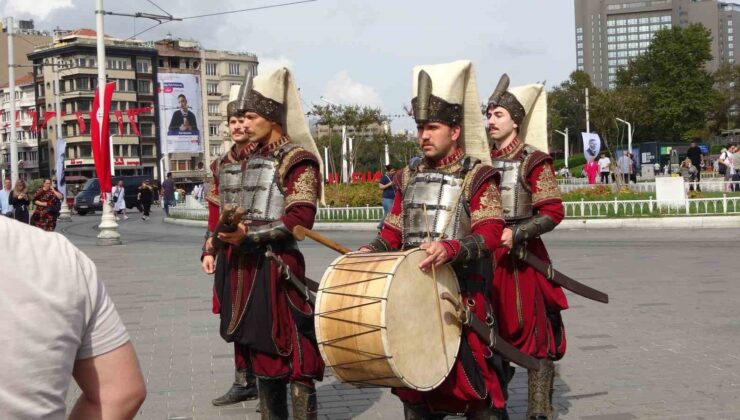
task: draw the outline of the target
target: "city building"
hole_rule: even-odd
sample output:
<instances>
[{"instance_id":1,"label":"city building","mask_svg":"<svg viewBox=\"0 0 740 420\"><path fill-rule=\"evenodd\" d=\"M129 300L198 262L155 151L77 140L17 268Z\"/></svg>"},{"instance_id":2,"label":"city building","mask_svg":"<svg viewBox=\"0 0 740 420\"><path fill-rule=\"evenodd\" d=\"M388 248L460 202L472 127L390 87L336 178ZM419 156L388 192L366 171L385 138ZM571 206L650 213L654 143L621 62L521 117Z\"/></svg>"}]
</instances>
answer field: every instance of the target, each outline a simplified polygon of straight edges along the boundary
<instances>
[{"instance_id":1,"label":"city building","mask_svg":"<svg viewBox=\"0 0 740 420\"><path fill-rule=\"evenodd\" d=\"M80 29L55 35L52 43L36 48L27 56L32 62L35 87L36 107L39 111L39 167L41 176L49 176L55 172L54 152L57 135L54 120L42 127L44 112L55 111L55 102L57 91L60 97L62 111L66 114L62 118L62 135L67 143L65 154L65 175L68 184L81 183L95 174L90 132L90 113L97 83L96 31L89 29ZM123 40L105 35L107 80L116 82L110 114L110 131L113 148L115 175L149 175L158 178L158 140L155 125L156 103L155 91L157 51L152 43L136 40ZM125 110L151 106L152 112L137 115L140 135L136 135ZM120 134L116 111L121 111L124 131ZM81 132L77 116L79 112L86 126L85 132ZM59 89L55 88L55 77L59 78Z\"/></svg>"},{"instance_id":2,"label":"city building","mask_svg":"<svg viewBox=\"0 0 740 420\"><path fill-rule=\"evenodd\" d=\"M0 145L0 167L9 177L10 163L10 142L11 130L10 126L14 121L16 125L16 137L18 158L19 178L29 180L39 177L38 147L36 133L32 128L32 115L35 110L34 80L33 75L30 73L16 78L14 96L9 89L9 83L0 84L0 98L2 98L2 107L0 113L0 131L2 138ZM15 101L16 117L11 116L10 107L13 97Z\"/></svg>"},{"instance_id":3,"label":"city building","mask_svg":"<svg viewBox=\"0 0 740 420\"><path fill-rule=\"evenodd\" d=\"M48 44L52 41L52 35L46 32L40 31L35 29L33 20L19 20L14 22L14 42L13 46L14 64L19 67L15 70L16 76L26 72L30 72L30 68L31 62L27 57L36 47ZM0 20L0 27L2 27L2 33L0 37L0 59L5 64L8 57L8 36L6 27L7 21L3 20ZM9 83L8 74L8 66L3 64L0 68L0 85Z\"/></svg>"},{"instance_id":4,"label":"city building","mask_svg":"<svg viewBox=\"0 0 740 420\"><path fill-rule=\"evenodd\" d=\"M207 151L211 159L219 156L230 148L231 144L226 123L226 108L231 86L243 83L246 72L251 70L253 75L257 75L258 60L256 55L248 52L233 52L202 49L201 54L201 62L205 63L201 69L205 87L203 91L204 119L207 123L208 130Z\"/></svg>"},{"instance_id":5,"label":"city building","mask_svg":"<svg viewBox=\"0 0 740 420\"><path fill-rule=\"evenodd\" d=\"M638 56L648 48L656 31L674 26L684 27L694 23L700 23L710 30L713 38L711 48L713 59L707 66L707 70L714 71L724 63L734 63L740 47L734 41L734 31L740 24L740 5L714 0L574 0L575 10L576 68L589 74L594 84L602 88L610 88L614 86L617 69L628 64L630 60Z\"/></svg>"}]
</instances>

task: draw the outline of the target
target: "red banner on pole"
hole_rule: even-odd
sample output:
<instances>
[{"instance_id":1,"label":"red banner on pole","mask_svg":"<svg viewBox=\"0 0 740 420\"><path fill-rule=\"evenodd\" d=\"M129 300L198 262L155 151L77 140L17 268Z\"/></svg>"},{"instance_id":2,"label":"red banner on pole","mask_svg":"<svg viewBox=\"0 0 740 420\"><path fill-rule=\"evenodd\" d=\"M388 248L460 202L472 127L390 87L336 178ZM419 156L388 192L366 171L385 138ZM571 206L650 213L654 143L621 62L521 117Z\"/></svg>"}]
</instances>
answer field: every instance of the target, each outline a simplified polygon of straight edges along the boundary
<instances>
[{"instance_id":1,"label":"red banner on pole","mask_svg":"<svg viewBox=\"0 0 740 420\"><path fill-rule=\"evenodd\" d=\"M115 110L114 113L115 113L115 117L117 121L119 130L119 135L122 136L124 135L124 124L123 120L122 111L120 110Z\"/></svg>"},{"instance_id":2,"label":"red banner on pole","mask_svg":"<svg viewBox=\"0 0 740 420\"><path fill-rule=\"evenodd\" d=\"M115 86L115 82L105 84L105 90L102 107L100 104L99 91L97 88L94 98L92 112L90 113L91 127L91 142L97 176L100 184L101 200L105 200L112 187L111 172L110 139L109 127L110 121L110 106L113 93Z\"/></svg>"},{"instance_id":3,"label":"red banner on pole","mask_svg":"<svg viewBox=\"0 0 740 420\"><path fill-rule=\"evenodd\" d=\"M76 114L79 130L79 134L82 135L86 132L86 124L84 120L82 112L77 111L79 112L74 113Z\"/></svg>"},{"instance_id":4,"label":"red banner on pole","mask_svg":"<svg viewBox=\"0 0 740 420\"><path fill-rule=\"evenodd\" d=\"M131 109L127 110L127 116L134 132L136 136L140 136L140 133L136 119L136 116L140 113L144 113L146 108L137 108L135 109Z\"/></svg>"}]
</instances>

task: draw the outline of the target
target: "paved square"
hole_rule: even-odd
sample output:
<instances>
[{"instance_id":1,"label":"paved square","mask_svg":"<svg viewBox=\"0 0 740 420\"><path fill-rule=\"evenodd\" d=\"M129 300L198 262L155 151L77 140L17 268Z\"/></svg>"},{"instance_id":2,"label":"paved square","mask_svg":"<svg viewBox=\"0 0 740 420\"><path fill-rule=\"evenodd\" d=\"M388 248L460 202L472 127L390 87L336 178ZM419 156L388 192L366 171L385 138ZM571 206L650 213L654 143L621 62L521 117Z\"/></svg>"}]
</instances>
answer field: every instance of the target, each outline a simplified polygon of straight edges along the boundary
<instances>
[{"instance_id":1,"label":"paved square","mask_svg":"<svg viewBox=\"0 0 740 420\"><path fill-rule=\"evenodd\" d=\"M740 419L740 231L723 229L695 230L654 231L556 231L545 238L558 269L610 294L611 304L603 305L569 294L571 309L564 313L569 348L563 361L558 363L555 402L559 419L620 420L627 419ZM225 392L233 379L233 348L219 337L217 317L211 313L211 279L200 271L199 260L203 229L162 224L159 209L148 223L133 217L119 226L124 245L115 247L99 247L94 244L100 215L76 216L72 222L59 224L59 229L93 259L131 335L147 381L148 396L138 417L144 419L258 419L255 402L220 408L213 407L209 401ZM318 385L320 418L402 419L401 404L385 389L359 389L337 382L330 376ZM318 281L335 254L316 244L308 242L300 244L308 262L307 274ZM526 408L526 373L518 372L510 391L509 410L513 419L523 419ZM326 232L329 236L353 249L370 240L374 232ZM72 388L67 401L72 401L79 391Z\"/></svg>"}]
</instances>

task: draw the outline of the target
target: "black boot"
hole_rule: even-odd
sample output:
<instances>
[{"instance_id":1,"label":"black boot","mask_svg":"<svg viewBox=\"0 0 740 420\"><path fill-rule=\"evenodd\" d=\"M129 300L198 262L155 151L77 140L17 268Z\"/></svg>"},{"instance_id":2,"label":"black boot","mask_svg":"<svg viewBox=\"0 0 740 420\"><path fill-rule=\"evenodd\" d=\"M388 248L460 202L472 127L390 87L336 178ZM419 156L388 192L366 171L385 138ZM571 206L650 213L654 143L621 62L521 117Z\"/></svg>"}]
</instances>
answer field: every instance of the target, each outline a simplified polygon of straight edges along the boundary
<instances>
[{"instance_id":1,"label":"black boot","mask_svg":"<svg viewBox=\"0 0 740 420\"><path fill-rule=\"evenodd\" d=\"M508 419L508 417L505 410L496 409L489 407L484 409L479 410L468 413L466 417L467 420L504 420Z\"/></svg>"},{"instance_id":2,"label":"black boot","mask_svg":"<svg viewBox=\"0 0 740 420\"><path fill-rule=\"evenodd\" d=\"M424 405L411 405L404 402L404 416L405 420L439 420L443 419L446 415L439 415L431 414L429 408Z\"/></svg>"},{"instance_id":3,"label":"black boot","mask_svg":"<svg viewBox=\"0 0 740 420\"><path fill-rule=\"evenodd\" d=\"M295 420L317 420L317 404L316 391L315 389L301 383L291 382L290 387L291 396L293 411L292 415Z\"/></svg>"},{"instance_id":4,"label":"black boot","mask_svg":"<svg viewBox=\"0 0 740 420\"><path fill-rule=\"evenodd\" d=\"M257 398L257 391L256 382L254 376L246 370L237 370L235 372L235 381L229 390L222 396L213 400L212 403L215 406L221 406L235 404L244 401L253 400Z\"/></svg>"},{"instance_id":5,"label":"black boot","mask_svg":"<svg viewBox=\"0 0 740 420\"><path fill-rule=\"evenodd\" d=\"M554 382L554 364L552 360L546 359L541 359L541 367L539 371L528 370L528 402L527 419L532 420L551 420L553 416L552 398Z\"/></svg>"},{"instance_id":6,"label":"black boot","mask_svg":"<svg viewBox=\"0 0 740 420\"><path fill-rule=\"evenodd\" d=\"M262 420L288 420L288 415L286 385L286 381L279 379L274 380L264 379L258 379L259 403L259 408Z\"/></svg>"}]
</instances>

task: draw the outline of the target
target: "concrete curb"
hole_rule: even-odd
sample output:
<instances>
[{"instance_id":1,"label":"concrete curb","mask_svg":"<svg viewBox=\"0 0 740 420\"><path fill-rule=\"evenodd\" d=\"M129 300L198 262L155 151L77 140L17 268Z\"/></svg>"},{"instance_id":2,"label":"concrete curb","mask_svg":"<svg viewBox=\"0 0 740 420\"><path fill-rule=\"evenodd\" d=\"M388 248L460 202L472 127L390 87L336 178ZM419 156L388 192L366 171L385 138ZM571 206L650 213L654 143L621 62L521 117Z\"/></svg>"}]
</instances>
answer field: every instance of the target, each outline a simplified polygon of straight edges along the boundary
<instances>
[{"instance_id":1,"label":"concrete curb","mask_svg":"<svg viewBox=\"0 0 740 420\"><path fill-rule=\"evenodd\" d=\"M566 219L559 225L558 229L572 230L589 229L689 229L694 228L698 229L713 228L740 228L740 215L738 216L700 216L678 217L648 218L591 219ZM377 222L361 223L324 223L315 223L314 229L318 231L376 231ZM207 228L207 221L165 218L163 222L177 225Z\"/></svg>"}]
</instances>

